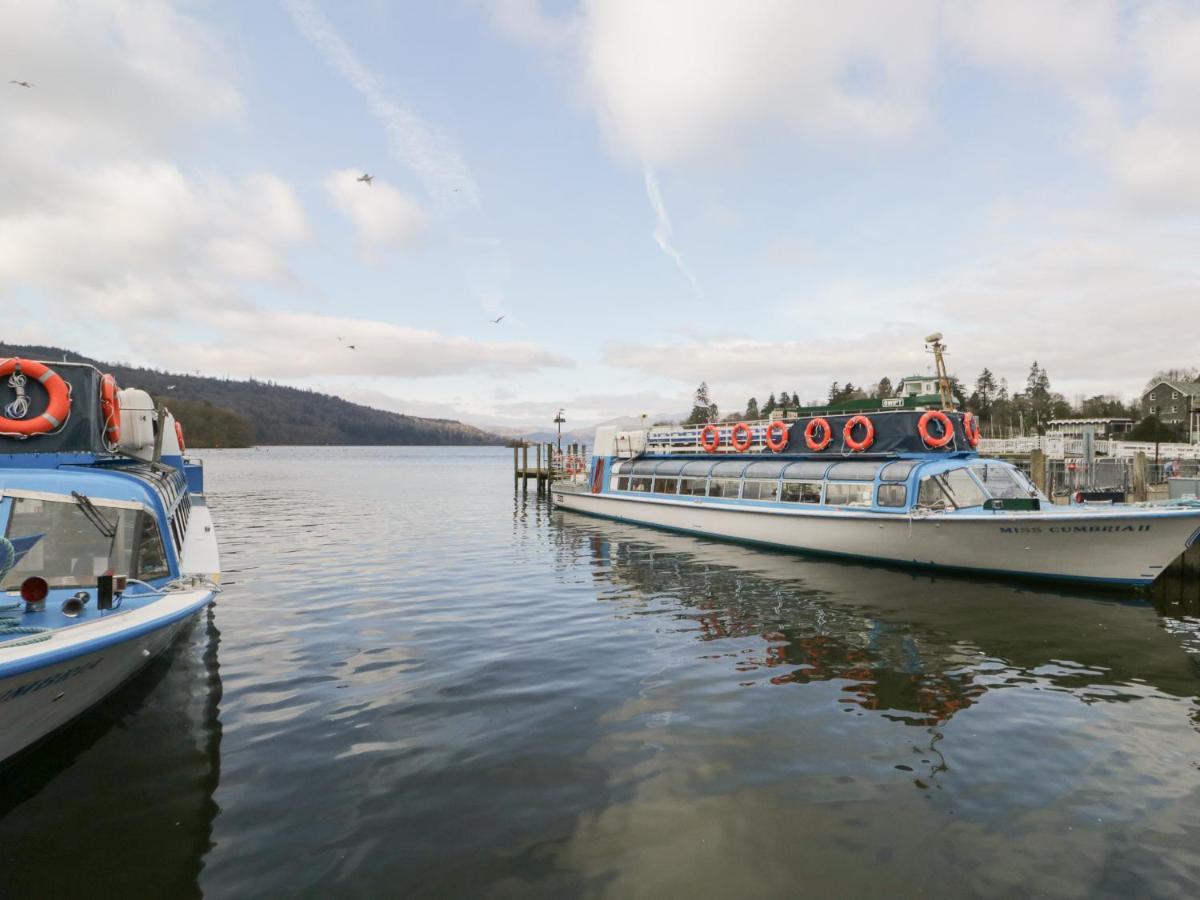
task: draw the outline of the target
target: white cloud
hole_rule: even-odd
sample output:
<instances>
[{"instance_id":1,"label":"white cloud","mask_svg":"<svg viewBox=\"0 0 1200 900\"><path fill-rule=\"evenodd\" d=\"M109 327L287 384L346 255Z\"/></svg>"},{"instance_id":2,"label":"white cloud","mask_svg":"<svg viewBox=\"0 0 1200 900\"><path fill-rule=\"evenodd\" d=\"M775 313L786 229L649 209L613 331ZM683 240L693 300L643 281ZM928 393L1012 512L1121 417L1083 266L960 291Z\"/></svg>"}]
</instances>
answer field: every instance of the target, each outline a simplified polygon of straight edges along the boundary
<instances>
[{"instance_id":1,"label":"white cloud","mask_svg":"<svg viewBox=\"0 0 1200 900\"><path fill-rule=\"evenodd\" d=\"M426 226L426 221L418 202L378 177L369 184L358 181L359 171L345 169L330 174L324 181L325 190L343 214L351 219L364 250L369 255L371 248L386 247L401 248L410 244L422 234Z\"/></svg>"},{"instance_id":2,"label":"white cloud","mask_svg":"<svg viewBox=\"0 0 1200 900\"><path fill-rule=\"evenodd\" d=\"M789 2L703 3L681 0L647 3L636 0L599 0L585 4L580 31L583 70L614 149L652 167L700 155L724 155L762 129L886 139L908 136L926 116L928 87L933 73L936 42L936 8L932 2L881 4L855 0L831 4L798 4Z\"/></svg>"},{"instance_id":3,"label":"white cloud","mask_svg":"<svg viewBox=\"0 0 1200 900\"><path fill-rule=\"evenodd\" d=\"M252 308L196 309L192 312L199 334L213 334L211 341L201 337L172 348L168 365L211 372L274 378L301 378L317 373L327 376L347 375L425 378L465 373L506 374L572 365L569 361L528 342L491 342L451 336L381 321ZM142 337L141 351L149 357L161 357L163 347L149 335Z\"/></svg>"},{"instance_id":4,"label":"white cloud","mask_svg":"<svg viewBox=\"0 0 1200 900\"><path fill-rule=\"evenodd\" d=\"M429 194L440 201L447 202L459 197L472 203L478 203L477 189L466 165L448 137L425 121L413 111L392 99L386 92L377 77L366 68L311 0L286 0L285 4L297 28L324 56L328 64L338 72L366 99L370 113L379 121L387 136L392 156L419 178Z\"/></svg>"},{"instance_id":5,"label":"white cloud","mask_svg":"<svg viewBox=\"0 0 1200 900\"><path fill-rule=\"evenodd\" d=\"M656 216L656 224L653 235L655 241L664 254L668 256L688 279L694 287L698 287L695 277L685 263L671 241L673 230L660 190L656 174L649 168L645 169L644 178L647 195Z\"/></svg>"}]
</instances>

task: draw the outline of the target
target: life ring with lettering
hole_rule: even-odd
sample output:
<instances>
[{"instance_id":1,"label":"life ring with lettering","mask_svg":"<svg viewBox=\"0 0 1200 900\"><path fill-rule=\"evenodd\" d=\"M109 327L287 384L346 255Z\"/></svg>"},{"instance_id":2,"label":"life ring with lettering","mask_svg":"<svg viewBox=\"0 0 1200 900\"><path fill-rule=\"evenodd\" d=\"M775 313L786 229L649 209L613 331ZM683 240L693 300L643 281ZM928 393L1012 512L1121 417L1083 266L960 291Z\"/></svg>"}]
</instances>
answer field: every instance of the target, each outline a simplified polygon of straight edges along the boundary
<instances>
[{"instance_id":1,"label":"life ring with lettering","mask_svg":"<svg viewBox=\"0 0 1200 900\"><path fill-rule=\"evenodd\" d=\"M981 437L979 421L973 413L968 411L964 413L962 422L967 441L972 448L976 448L980 441Z\"/></svg>"},{"instance_id":2,"label":"life ring with lettering","mask_svg":"<svg viewBox=\"0 0 1200 900\"><path fill-rule=\"evenodd\" d=\"M937 449L945 446L953 440L954 436L953 424L948 416L940 410L928 410L923 414L918 423L918 431L924 444L932 449ZM938 422L943 432L939 438L931 435L929 428L930 422Z\"/></svg>"},{"instance_id":3,"label":"life ring with lettering","mask_svg":"<svg viewBox=\"0 0 1200 900\"><path fill-rule=\"evenodd\" d=\"M832 429L828 421L822 417L817 417L810 420L805 427L804 434L805 443L810 450L817 452L824 450L832 440L833 434ZM814 437L818 427L822 429L822 437L819 441Z\"/></svg>"},{"instance_id":4,"label":"life ring with lettering","mask_svg":"<svg viewBox=\"0 0 1200 900\"><path fill-rule=\"evenodd\" d=\"M100 387L100 404L106 443L113 447L119 444L121 431L121 410L117 383L113 375L106 373L101 376Z\"/></svg>"},{"instance_id":5,"label":"life ring with lettering","mask_svg":"<svg viewBox=\"0 0 1200 900\"><path fill-rule=\"evenodd\" d=\"M782 451L786 448L788 440L789 426L780 419L769 424L765 431L765 442L767 447L773 452L777 453Z\"/></svg>"},{"instance_id":6,"label":"life ring with lettering","mask_svg":"<svg viewBox=\"0 0 1200 900\"><path fill-rule=\"evenodd\" d=\"M744 452L750 448L752 441L752 431L749 425L744 422L738 422L732 427L730 435L730 442L733 448L739 452Z\"/></svg>"},{"instance_id":7,"label":"life ring with lettering","mask_svg":"<svg viewBox=\"0 0 1200 900\"><path fill-rule=\"evenodd\" d=\"M186 451L186 447L184 437L184 432L182 424L176 419L175 426L175 431L181 455Z\"/></svg>"},{"instance_id":8,"label":"life ring with lettering","mask_svg":"<svg viewBox=\"0 0 1200 900\"><path fill-rule=\"evenodd\" d=\"M704 426L700 433L700 443L702 448L707 452L714 452L719 448L720 442L720 433L718 427L712 423Z\"/></svg>"},{"instance_id":9,"label":"life ring with lettering","mask_svg":"<svg viewBox=\"0 0 1200 900\"><path fill-rule=\"evenodd\" d=\"M843 431L843 440L845 445L855 452L862 452L869 448L874 441L875 431L873 424L867 416L859 414L852 417L846 422ZM862 425L865 429L865 434L861 440L855 440L854 435L855 427Z\"/></svg>"},{"instance_id":10,"label":"life ring with lettering","mask_svg":"<svg viewBox=\"0 0 1200 900\"><path fill-rule=\"evenodd\" d=\"M0 378L9 378L18 396L4 408L5 417L0 417L0 434L24 438L54 432L63 425L69 416L71 404L70 389L63 378L40 362L10 357L0 362ZM23 387L29 377L41 383L48 395L47 407L42 413L32 418L24 418L28 408L28 398Z\"/></svg>"}]
</instances>

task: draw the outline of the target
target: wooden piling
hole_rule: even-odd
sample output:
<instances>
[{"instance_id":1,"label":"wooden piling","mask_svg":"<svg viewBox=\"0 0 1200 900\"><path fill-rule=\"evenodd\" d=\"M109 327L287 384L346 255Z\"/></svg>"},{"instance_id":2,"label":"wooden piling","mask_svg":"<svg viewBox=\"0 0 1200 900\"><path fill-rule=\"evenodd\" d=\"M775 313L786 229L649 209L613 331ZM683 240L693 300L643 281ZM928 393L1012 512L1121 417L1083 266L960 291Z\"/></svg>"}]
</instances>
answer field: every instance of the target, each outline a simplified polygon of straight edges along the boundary
<instances>
[{"instance_id":1,"label":"wooden piling","mask_svg":"<svg viewBox=\"0 0 1200 900\"><path fill-rule=\"evenodd\" d=\"M1146 501L1148 496L1148 471L1146 454L1142 451L1137 451L1134 457L1131 479L1132 483L1132 499L1136 502Z\"/></svg>"},{"instance_id":2,"label":"wooden piling","mask_svg":"<svg viewBox=\"0 0 1200 900\"><path fill-rule=\"evenodd\" d=\"M1047 476L1047 465L1044 451L1040 449L1033 449L1030 453L1030 473L1034 486L1047 496L1050 496L1049 486Z\"/></svg>"}]
</instances>

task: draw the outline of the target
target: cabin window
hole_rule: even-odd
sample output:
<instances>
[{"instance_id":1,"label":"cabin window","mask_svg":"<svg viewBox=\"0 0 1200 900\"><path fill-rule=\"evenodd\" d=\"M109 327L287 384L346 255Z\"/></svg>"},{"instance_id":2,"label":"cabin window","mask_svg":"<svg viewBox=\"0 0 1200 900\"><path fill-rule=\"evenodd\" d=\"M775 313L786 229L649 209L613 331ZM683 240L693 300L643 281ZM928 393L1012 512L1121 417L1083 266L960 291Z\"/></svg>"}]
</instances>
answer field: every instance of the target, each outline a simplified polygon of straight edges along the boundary
<instances>
[{"instance_id":1,"label":"cabin window","mask_svg":"<svg viewBox=\"0 0 1200 900\"><path fill-rule=\"evenodd\" d=\"M886 465L883 469L880 475L880 481L893 482L906 481L913 469L921 463L917 460L899 460Z\"/></svg>"},{"instance_id":2,"label":"cabin window","mask_svg":"<svg viewBox=\"0 0 1200 900\"><path fill-rule=\"evenodd\" d=\"M630 478L627 476L622 476L615 479L616 489L618 490L625 491L630 490Z\"/></svg>"},{"instance_id":3,"label":"cabin window","mask_svg":"<svg viewBox=\"0 0 1200 900\"><path fill-rule=\"evenodd\" d=\"M744 481L742 491L742 499L748 499L773 501L778 499L779 487L778 480L752 479L748 478Z\"/></svg>"},{"instance_id":4,"label":"cabin window","mask_svg":"<svg viewBox=\"0 0 1200 900\"><path fill-rule=\"evenodd\" d=\"M97 576L110 572L119 575L132 575L134 547L140 509L108 506L102 500L77 502L69 499L55 500L14 497L6 532L7 537L25 550L24 555L3 580L3 590L16 590L26 578L37 575L44 578L51 587L95 587ZM152 516L149 523L158 530Z\"/></svg>"},{"instance_id":5,"label":"cabin window","mask_svg":"<svg viewBox=\"0 0 1200 900\"><path fill-rule=\"evenodd\" d=\"M781 490L781 499L786 502L817 504L821 502L821 483L812 481L784 481Z\"/></svg>"},{"instance_id":6,"label":"cabin window","mask_svg":"<svg viewBox=\"0 0 1200 900\"><path fill-rule=\"evenodd\" d=\"M860 484L830 483L826 485L825 498L825 505L854 506L871 506L872 487L870 484Z\"/></svg>"},{"instance_id":7,"label":"cabin window","mask_svg":"<svg viewBox=\"0 0 1200 900\"><path fill-rule=\"evenodd\" d=\"M671 476L664 477L662 476L656 476L654 482L654 492L661 493L672 494L677 493L679 478Z\"/></svg>"},{"instance_id":8,"label":"cabin window","mask_svg":"<svg viewBox=\"0 0 1200 900\"><path fill-rule=\"evenodd\" d=\"M713 478L709 480L708 493L709 497L738 498L740 483L739 479L725 478Z\"/></svg>"},{"instance_id":9,"label":"cabin window","mask_svg":"<svg viewBox=\"0 0 1200 900\"><path fill-rule=\"evenodd\" d=\"M167 577L170 573L160 531L154 516L144 512L141 516L141 534L139 539L136 558L137 578L146 581Z\"/></svg>"},{"instance_id":10,"label":"cabin window","mask_svg":"<svg viewBox=\"0 0 1200 900\"><path fill-rule=\"evenodd\" d=\"M873 481L883 464L878 462L872 462L850 461L837 463L830 468L827 477L832 480L847 481Z\"/></svg>"},{"instance_id":11,"label":"cabin window","mask_svg":"<svg viewBox=\"0 0 1200 900\"><path fill-rule=\"evenodd\" d=\"M905 507L907 499L907 487L903 484L890 483L880 485L877 490L877 505L883 507Z\"/></svg>"},{"instance_id":12,"label":"cabin window","mask_svg":"<svg viewBox=\"0 0 1200 900\"><path fill-rule=\"evenodd\" d=\"M680 480L679 494L684 495L705 497L707 490L707 479L702 477L698 478L691 478L685 477Z\"/></svg>"},{"instance_id":13,"label":"cabin window","mask_svg":"<svg viewBox=\"0 0 1200 900\"><path fill-rule=\"evenodd\" d=\"M631 477L630 490L637 492L651 492L653 480L651 477L637 476Z\"/></svg>"},{"instance_id":14,"label":"cabin window","mask_svg":"<svg viewBox=\"0 0 1200 900\"><path fill-rule=\"evenodd\" d=\"M930 508L946 508L950 507L965 508L981 506L987 498L983 491L964 469L955 469L941 474L922 479L918 497L918 506Z\"/></svg>"},{"instance_id":15,"label":"cabin window","mask_svg":"<svg viewBox=\"0 0 1200 900\"><path fill-rule=\"evenodd\" d=\"M983 466L972 467L972 472L983 485L984 489L990 497L1003 499L1024 498L1031 496L1029 488L1018 479L1016 470L1001 465L987 465Z\"/></svg>"}]
</instances>

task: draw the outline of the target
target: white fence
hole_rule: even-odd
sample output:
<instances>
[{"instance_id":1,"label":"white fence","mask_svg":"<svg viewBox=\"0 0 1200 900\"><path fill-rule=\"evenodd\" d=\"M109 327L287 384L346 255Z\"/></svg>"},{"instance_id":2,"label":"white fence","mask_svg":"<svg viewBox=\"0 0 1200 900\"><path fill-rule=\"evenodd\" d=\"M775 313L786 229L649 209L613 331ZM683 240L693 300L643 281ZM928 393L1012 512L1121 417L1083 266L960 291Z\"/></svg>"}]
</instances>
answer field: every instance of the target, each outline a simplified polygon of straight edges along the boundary
<instances>
[{"instance_id":1,"label":"white fence","mask_svg":"<svg viewBox=\"0 0 1200 900\"><path fill-rule=\"evenodd\" d=\"M1026 455L1036 448L1042 450L1048 458L1057 459L1083 456L1084 439L1055 436L981 440L978 450L981 454L1003 456ZM1152 442L1136 442L1111 439L1104 440L1098 439L1092 442L1096 454L1117 458L1131 458L1139 451L1154 459L1156 444ZM1157 445L1159 459L1200 459L1200 444L1178 443L1161 443Z\"/></svg>"}]
</instances>

